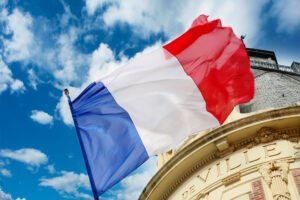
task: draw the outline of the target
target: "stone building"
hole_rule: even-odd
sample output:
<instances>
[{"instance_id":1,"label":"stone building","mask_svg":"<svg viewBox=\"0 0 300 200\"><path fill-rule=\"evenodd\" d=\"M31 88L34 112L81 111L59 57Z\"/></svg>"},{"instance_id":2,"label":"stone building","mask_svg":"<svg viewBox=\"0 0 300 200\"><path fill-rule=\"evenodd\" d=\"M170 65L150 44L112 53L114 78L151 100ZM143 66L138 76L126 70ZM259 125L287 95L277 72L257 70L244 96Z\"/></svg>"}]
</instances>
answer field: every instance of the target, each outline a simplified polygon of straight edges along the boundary
<instances>
[{"instance_id":1,"label":"stone building","mask_svg":"<svg viewBox=\"0 0 300 200\"><path fill-rule=\"evenodd\" d=\"M300 73L300 63L293 62L291 66L279 65L274 52L255 49L247 49L250 59L251 69L255 77L256 92L253 100L248 103L236 107L223 125L217 128L201 132L188 138L179 148L158 156L158 171L150 181L141 194L139 199L160 200L272 200L300 200Z\"/></svg>"}]
</instances>

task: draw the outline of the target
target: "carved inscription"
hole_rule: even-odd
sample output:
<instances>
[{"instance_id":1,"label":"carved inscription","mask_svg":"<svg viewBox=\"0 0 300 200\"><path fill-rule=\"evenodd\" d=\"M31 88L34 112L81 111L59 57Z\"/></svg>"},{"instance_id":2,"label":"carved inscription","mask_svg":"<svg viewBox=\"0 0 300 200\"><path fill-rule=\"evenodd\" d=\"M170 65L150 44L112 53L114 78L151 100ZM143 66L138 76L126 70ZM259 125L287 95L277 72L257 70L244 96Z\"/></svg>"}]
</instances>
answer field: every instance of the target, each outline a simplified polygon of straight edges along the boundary
<instances>
[{"instance_id":1,"label":"carved inscription","mask_svg":"<svg viewBox=\"0 0 300 200\"><path fill-rule=\"evenodd\" d=\"M241 166L241 163L236 163L236 164L232 166L230 163L230 158L228 158L227 160L226 158L227 172L228 172L237 168Z\"/></svg>"},{"instance_id":2,"label":"carved inscription","mask_svg":"<svg viewBox=\"0 0 300 200\"><path fill-rule=\"evenodd\" d=\"M206 182L211 169L212 168L208 168L204 173L204 177L203 174L201 174L197 175L197 178L200 178L198 179L205 183Z\"/></svg>"},{"instance_id":3,"label":"carved inscription","mask_svg":"<svg viewBox=\"0 0 300 200\"><path fill-rule=\"evenodd\" d=\"M182 193L182 199L187 199L187 198L195 193L195 185L191 185L189 188Z\"/></svg>"},{"instance_id":4,"label":"carved inscription","mask_svg":"<svg viewBox=\"0 0 300 200\"><path fill-rule=\"evenodd\" d=\"M233 179L231 177L234 173L238 173L240 169L246 168L252 165L255 165L259 163L274 159L279 156L286 156L287 152L292 152L289 150L285 150L285 154L281 151L285 148L279 148L278 143L274 142L273 143L261 144L260 146L256 146L250 149L242 150L224 158L204 169L198 173L194 175L194 178L190 185L187 185L184 189L180 191L180 195L182 200L186 200L197 194L206 184L210 184L218 180L221 180L223 184L227 185L239 180L239 178ZM229 180L235 180L233 181L223 181L228 179ZM287 144L287 141L283 141L284 144Z\"/></svg>"},{"instance_id":5,"label":"carved inscription","mask_svg":"<svg viewBox=\"0 0 300 200\"><path fill-rule=\"evenodd\" d=\"M276 143L270 143L272 144L263 145L264 150L265 154L265 158L275 156L280 154L281 153L280 150L276 150L275 147L276 149Z\"/></svg>"},{"instance_id":6,"label":"carved inscription","mask_svg":"<svg viewBox=\"0 0 300 200\"><path fill-rule=\"evenodd\" d=\"M248 150L247 150L242 153L244 153L245 163L246 164L248 164L259 160L261 157L262 156L258 155L251 157L249 155Z\"/></svg>"}]
</instances>

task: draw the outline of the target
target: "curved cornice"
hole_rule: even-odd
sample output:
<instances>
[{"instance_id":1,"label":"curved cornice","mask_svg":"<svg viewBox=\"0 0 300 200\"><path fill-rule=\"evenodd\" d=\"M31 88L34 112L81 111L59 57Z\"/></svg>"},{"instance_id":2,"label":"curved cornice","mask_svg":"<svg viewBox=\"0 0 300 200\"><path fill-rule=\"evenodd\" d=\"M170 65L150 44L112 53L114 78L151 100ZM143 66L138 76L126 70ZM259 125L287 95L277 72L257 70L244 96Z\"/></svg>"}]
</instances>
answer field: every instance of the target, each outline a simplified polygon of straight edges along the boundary
<instances>
[{"instance_id":1,"label":"curved cornice","mask_svg":"<svg viewBox=\"0 0 300 200\"><path fill-rule=\"evenodd\" d=\"M298 137L300 133L300 106L294 106L271 110L261 113L252 115L248 117L237 120L219 127L205 135L197 139L190 144L179 151L157 172L144 189L139 198L140 199L167 199L170 194L185 180L192 174L204 165L218 157L232 153L235 149L240 148L246 145L253 145L262 142L263 144L264 140L257 139L263 127L272 127L275 131L276 134L271 138L276 139L286 139L284 135L288 134L294 137L295 133ZM221 151L217 147L218 141L224 141L225 139L228 144L231 144L230 148L226 148L226 150ZM164 187L159 186L167 184L168 188Z\"/></svg>"}]
</instances>

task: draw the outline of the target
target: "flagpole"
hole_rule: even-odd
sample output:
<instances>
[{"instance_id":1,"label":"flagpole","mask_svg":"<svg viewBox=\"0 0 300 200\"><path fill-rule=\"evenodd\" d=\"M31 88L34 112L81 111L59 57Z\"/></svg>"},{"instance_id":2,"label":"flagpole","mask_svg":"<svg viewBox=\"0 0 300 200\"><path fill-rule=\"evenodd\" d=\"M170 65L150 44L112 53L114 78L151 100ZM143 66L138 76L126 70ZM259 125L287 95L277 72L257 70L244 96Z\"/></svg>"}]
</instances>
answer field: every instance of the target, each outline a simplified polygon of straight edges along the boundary
<instances>
[{"instance_id":1,"label":"flagpole","mask_svg":"<svg viewBox=\"0 0 300 200\"><path fill-rule=\"evenodd\" d=\"M88 166L85 152L84 152L82 143L79 133L77 129L76 123L73 117L73 119L76 129L77 134L81 148L83 155L86 166L87 171L89 175L89 179L90 181L91 187L94 197L95 200L100 200L100 198L97 194L94 184L91 182L95 182L93 181L91 181L90 170L90 168ZM71 99L69 95L69 91L66 87L66 89L64 89L64 94L67 96L70 109L72 114L72 110Z\"/></svg>"}]
</instances>

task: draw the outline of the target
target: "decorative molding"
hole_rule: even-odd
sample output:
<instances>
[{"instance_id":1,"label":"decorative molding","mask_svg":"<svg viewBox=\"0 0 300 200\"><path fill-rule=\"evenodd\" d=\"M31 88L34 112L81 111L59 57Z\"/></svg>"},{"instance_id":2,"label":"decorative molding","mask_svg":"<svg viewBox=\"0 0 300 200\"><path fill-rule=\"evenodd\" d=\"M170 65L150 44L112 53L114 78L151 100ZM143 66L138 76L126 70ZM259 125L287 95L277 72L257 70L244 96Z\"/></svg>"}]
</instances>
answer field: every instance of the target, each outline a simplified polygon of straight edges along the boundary
<instances>
[{"instance_id":1,"label":"decorative molding","mask_svg":"<svg viewBox=\"0 0 300 200\"><path fill-rule=\"evenodd\" d=\"M167 192L162 196L162 200L167 200L168 198L177 187L185 180L193 174L200 168L204 165L208 163L215 158L215 154L210 154L205 158L199 161L195 166L191 168L187 171L178 179L177 180L173 185L171 185Z\"/></svg>"},{"instance_id":2,"label":"decorative molding","mask_svg":"<svg viewBox=\"0 0 300 200\"><path fill-rule=\"evenodd\" d=\"M170 172L176 170L180 163L184 161L186 157L193 154L198 150L198 151L212 142L216 141L216 138L220 138L228 136L232 133L238 132L248 127L253 127L258 126L265 123L272 124L274 120L279 123L289 121L292 119L298 119L300 115L300 106L291 106L287 107L269 110L264 112L256 113L252 115L242 118L221 126L198 138L183 148L176 152L174 156L155 174L144 189L139 198L141 200L148 199L152 194L156 194L156 192L159 192L160 199L167 199L174 191L174 190L186 180L195 172L202 168L205 164L201 165L195 164L189 167L176 181L170 182L168 177ZM278 130L278 134L287 133L291 137L295 138L299 137L300 132L300 128L297 124L295 128L290 128L282 130ZM251 137L250 138L242 139L240 142L232 144L235 149L235 151L241 148L240 145L242 146L250 144L253 140ZM166 191L156 191L155 188L158 187L162 180L167 181L171 188ZM216 160L216 158L212 158L209 162ZM288 138L292 141L294 139Z\"/></svg>"},{"instance_id":3,"label":"decorative molding","mask_svg":"<svg viewBox=\"0 0 300 200\"><path fill-rule=\"evenodd\" d=\"M216 157L221 158L222 158L234 152L235 150L234 146L230 146L230 147L222 151L219 151L215 153Z\"/></svg>"},{"instance_id":4,"label":"decorative molding","mask_svg":"<svg viewBox=\"0 0 300 200\"><path fill-rule=\"evenodd\" d=\"M162 196L162 200L167 200L168 198L178 186L203 166L208 163L217 158L222 158L240 149L247 147L247 148L251 148L261 143L266 143L281 139L286 139L284 140L298 138L300 137L300 128L275 129L273 128L267 127L263 127L257 131L254 135L234 143L228 143L229 147L226 149L222 151L217 151L198 162L195 166L186 171L175 183L171 185L167 192Z\"/></svg>"},{"instance_id":5,"label":"decorative molding","mask_svg":"<svg viewBox=\"0 0 300 200\"><path fill-rule=\"evenodd\" d=\"M229 142L228 144L227 138L222 138L222 139L215 142L216 146L219 151L222 151L228 148L229 146Z\"/></svg>"},{"instance_id":6,"label":"decorative molding","mask_svg":"<svg viewBox=\"0 0 300 200\"><path fill-rule=\"evenodd\" d=\"M235 182L239 181L241 177L241 173L240 172L236 172L238 173L235 173L223 179L222 178L222 183L226 186L227 186Z\"/></svg>"},{"instance_id":7,"label":"decorative molding","mask_svg":"<svg viewBox=\"0 0 300 200\"><path fill-rule=\"evenodd\" d=\"M285 139L285 140L290 139L299 138L300 136L300 128L299 128L277 129L269 127L263 127L257 131L254 135L234 143L228 143L228 148L225 149L221 151L216 152L216 156L220 158L224 157L232 153L237 150L245 147L250 148L262 143L268 143L274 141L274 140ZM217 142L216 145L218 144Z\"/></svg>"},{"instance_id":8,"label":"decorative molding","mask_svg":"<svg viewBox=\"0 0 300 200\"><path fill-rule=\"evenodd\" d=\"M271 142L275 140L282 139L288 139L289 137L290 136L286 133L279 134L279 131L276 129L269 127L263 127L258 131L257 132L255 138L254 136L254 141L248 145L248 148L250 148L256 145L263 143L267 143Z\"/></svg>"},{"instance_id":9,"label":"decorative molding","mask_svg":"<svg viewBox=\"0 0 300 200\"><path fill-rule=\"evenodd\" d=\"M288 181L289 163L281 160L275 160L264 164L259 167L259 171L265 181L271 190L272 191L273 199L276 200L291 200L291 196L289 191L288 188Z\"/></svg>"}]
</instances>

